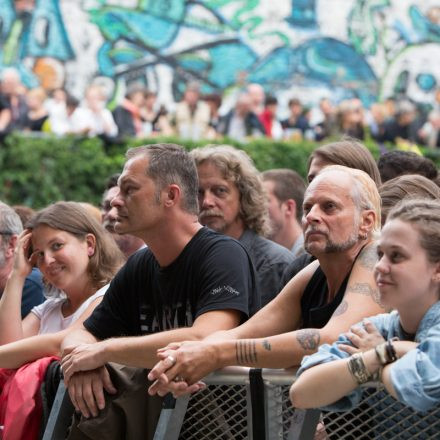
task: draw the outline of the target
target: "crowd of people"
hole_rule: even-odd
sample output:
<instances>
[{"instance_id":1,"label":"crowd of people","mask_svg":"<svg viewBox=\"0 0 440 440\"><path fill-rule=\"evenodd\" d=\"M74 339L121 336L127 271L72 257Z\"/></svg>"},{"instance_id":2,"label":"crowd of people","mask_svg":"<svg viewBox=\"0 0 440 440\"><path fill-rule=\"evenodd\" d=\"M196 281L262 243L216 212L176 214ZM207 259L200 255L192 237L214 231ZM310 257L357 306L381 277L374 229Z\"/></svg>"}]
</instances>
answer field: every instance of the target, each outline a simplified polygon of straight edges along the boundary
<instances>
[{"instance_id":1,"label":"crowd of people","mask_svg":"<svg viewBox=\"0 0 440 440\"><path fill-rule=\"evenodd\" d=\"M99 437L108 417L112 418L111 429L104 438L124 438L154 432L164 395L170 392L177 396L203 389L202 379L212 371L231 364L260 368L284 368L301 365L298 378L291 390L292 403L298 407L335 406L348 409L359 401L359 385L369 380L381 381L392 396L418 410L426 410L440 403L439 369L440 229L440 191L435 164L411 152L395 151L385 153L377 163L362 143L350 138L318 147L309 157L307 183L290 168L259 172L245 152L227 145L209 145L187 152L176 144L156 144L129 149L121 175L111 176L103 192L101 212L88 203L57 202L34 214L24 207L0 206L0 328L0 419L4 435L26 429L29 417L40 418L38 411L18 410L13 387L24 387L26 393L38 393L53 360L60 359L65 383L76 411L73 431ZM122 121L128 106L123 104L118 113ZM29 384L29 368L37 372ZM181 122L189 115L181 110Z\"/></svg>"},{"instance_id":2,"label":"crowd of people","mask_svg":"<svg viewBox=\"0 0 440 440\"><path fill-rule=\"evenodd\" d=\"M215 93L203 94L198 83L188 83L179 102L171 104L168 108L158 101L157 95L140 84L132 84L127 87L124 96L109 97L101 85L93 84L86 89L83 97L74 97L61 87L48 93L42 88L26 89L20 81L19 73L11 68L3 70L0 83L0 134L4 135L14 130L53 133L60 136L70 134L85 136L100 136L110 143L128 137L146 138L158 135L171 136L196 140L227 137L241 141L254 137L265 137L277 140L299 140L303 139L321 141L326 138L347 135L362 140L370 137L380 144L404 141L435 148L440 147L440 90L436 91L432 107L418 106L407 98L389 98L382 102L376 102L366 108L360 99L348 99L335 103L328 98L323 98L317 103L302 102L294 96L280 107L276 97L266 93L260 84L250 84L225 96Z\"/></svg>"}]
</instances>

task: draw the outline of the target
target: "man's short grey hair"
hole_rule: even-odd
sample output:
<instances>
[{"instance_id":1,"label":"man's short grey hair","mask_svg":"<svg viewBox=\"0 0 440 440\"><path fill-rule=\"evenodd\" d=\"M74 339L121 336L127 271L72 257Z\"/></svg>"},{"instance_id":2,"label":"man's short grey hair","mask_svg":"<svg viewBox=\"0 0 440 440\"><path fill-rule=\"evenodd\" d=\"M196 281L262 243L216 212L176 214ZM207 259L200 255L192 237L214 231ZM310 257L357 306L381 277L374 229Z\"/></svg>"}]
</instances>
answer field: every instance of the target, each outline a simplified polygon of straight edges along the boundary
<instances>
[{"instance_id":1,"label":"man's short grey hair","mask_svg":"<svg viewBox=\"0 0 440 440\"><path fill-rule=\"evenodd\" d=\"M10 235L19 234L23 231L23 226L20 218L16 212L12 208L6 204L0 201L0 232L5 233L9 233Z\"/></svg>"}]
</instances>

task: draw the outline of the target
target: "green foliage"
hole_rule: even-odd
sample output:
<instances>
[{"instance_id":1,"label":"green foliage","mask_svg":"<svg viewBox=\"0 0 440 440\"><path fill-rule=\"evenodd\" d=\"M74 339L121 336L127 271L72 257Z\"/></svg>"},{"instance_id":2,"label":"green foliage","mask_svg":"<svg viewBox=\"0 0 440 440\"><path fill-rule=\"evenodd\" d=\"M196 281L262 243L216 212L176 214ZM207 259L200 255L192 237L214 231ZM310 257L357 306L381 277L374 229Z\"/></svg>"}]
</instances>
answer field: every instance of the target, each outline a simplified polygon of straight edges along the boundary
<instances>
[{"instance_id":1,"label":"green foliage","mask_svg":"<svg viewBox=\"0 0 440 440\"><path fill-rule=\"evenodd\" d=\"M198 142L173 138L127 139L124 143L105 147L100 139L69 137L60 138L48 136L42 137L32 137L15 134L7 138L4 146L0 147L0 199L10 204L24 204L38 209L58 200L86 201L98 205L107 179L112 174L121 171L124 161L124 154L128 148L148 144L163 142L180 144L189 150L212 143L220 144L226 143L246 151L253 159L257 167L261 171L273 168L292 168L305 177L307 168L307 160L311 152L320 145L309 141L283 142L266 139L255 139L244 144L230 139ZM375 143L367 140L366 144L375 157L379 156L379 151ZM425 154L439 164L440 158L435 151L427 150Z\"/></svg>"},{"instance_id":2,"label":"green foliage","mask_svg":"<svg viewBox=\"0 0 440 440\"><path fill-rule=\"evenodd\" d=\"M55 137L26 137L18 135L9 136L0 152L0 164L2 172L0 174L0 198L7 203L14 204L24 204L37 208L41 208L52 202L64 199L68 200L85 201L98 204L107 177L112 173L120 170L123 162L123 156L116 154L110 157L105 153L102 143L99 139L81 139L70 137L60 139Z\"/></svg>"}]
</instances>

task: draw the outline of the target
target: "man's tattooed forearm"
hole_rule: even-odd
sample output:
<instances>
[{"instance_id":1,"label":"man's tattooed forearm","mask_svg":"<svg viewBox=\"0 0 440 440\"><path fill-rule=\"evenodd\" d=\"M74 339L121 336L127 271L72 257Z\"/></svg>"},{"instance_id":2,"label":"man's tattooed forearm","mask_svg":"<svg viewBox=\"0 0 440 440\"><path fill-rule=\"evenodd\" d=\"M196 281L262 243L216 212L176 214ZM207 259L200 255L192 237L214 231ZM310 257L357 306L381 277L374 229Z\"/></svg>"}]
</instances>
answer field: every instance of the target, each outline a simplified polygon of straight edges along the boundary
<instances>
[{"instance_id":1,"label":"man's tattooed forearm","mask_svg":"<svg viewBox=\"0 0 440 440\"><path fill-rule=\"evenodd\" d=\"M236 343L236 355L237 365L241 365L256 364L257 360L256 344L254 340L237 340Z\"/></svg>"},{"instance_id":2,"label":"man's tattooed forearm","mask_svg":"<svg viewBox=\"0 0 440 440\"><path fill-rule=\"evenodd\" d=\"M296 337L301 346L305 350L316 350L319 345L320 341L320 334L318 330L314 329L305 329L297 331Z\"/></svg>"},{"instance_id":3,"label":"man's tattooed forearm","mask_svg":"<svg viewBox=\"0 0 440 440\"><path fill-rule=\"evenodd\" d=\"M271 351L271 346L270 342L266 339L264 340L263 340L262 344L264 348L268 351Z\"/></svg>"},{"instance_id":4,"label":"man's tattooed forearm","mask_svg":"<svg viewBox=\"0 0 440 440\"><path fill-rule=\"evenodd\" d=\"M373 270L375 263L376 265L377 259L377 245L373 244L374 245L370 245L362 250L357 259L361 266L369 270Z\"/></svg>"},{"instance_id":5,"label":"man's tattooed forearm","mask_svg":"<svg viewBox=\"0 0 440 440\"><path fill-rule=\"evenodd\" d=\"M337 316L341 315L346 312L347 308L348 308L348 304L346 300L343 300L335 310L332 316Z\"/></svg>"},{"instance_id":6,"label":"man's tattooed forearm","mask_svg":"<svg viewBox=\"0 0 440 440\"><path fill-rule=\"evenodd\" d=\"M348 288L348 292L358 293L358 294L371 296L371 297L374 301L375 302L381 306L382 306L380 299L380 295L377 289L373 288L369 283L355 283L354 285L350 285Z\"/></svg>"}]
</instances>

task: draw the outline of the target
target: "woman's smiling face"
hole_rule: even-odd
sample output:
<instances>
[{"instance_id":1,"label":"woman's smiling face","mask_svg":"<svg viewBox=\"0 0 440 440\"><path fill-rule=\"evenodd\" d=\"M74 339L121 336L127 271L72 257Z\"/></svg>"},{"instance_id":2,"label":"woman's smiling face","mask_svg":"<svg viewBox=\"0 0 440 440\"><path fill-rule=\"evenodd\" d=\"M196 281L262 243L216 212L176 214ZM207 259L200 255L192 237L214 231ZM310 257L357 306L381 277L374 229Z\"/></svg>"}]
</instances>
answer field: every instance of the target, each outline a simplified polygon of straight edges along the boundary
<instances>
[{"instance_id":1,"label":"woman's smiling face","mask_svg":"<svg viewBox=\"0 0 440 440\"><path fill-rule=\"evenodd\" d=\"M438 300L438 283L433 281L438 273L438 264L430 262L426 251L420 244L420 236L417 228L409 223L394 219L386 223L382 231L378 246L378 261L375 267L375 278L381 297L381 301L386 308L403 309L408 310L421 302Z\"/></svg>"},{"instance_id":2,"label":"woman's smiling face","mask_svg":"<svg viewBox=\"0 0 440 440\"><path fill-rule=\"evenodd\" d=\"M48 282L58 288L68 293L70 288L85 285L89 282L89 275L87 271L90 255L94 254L94 244L93 240L86 239L82 240L71 234L65 231L52 228L43 224L38 226L33 230L32 237L33 249L37 265Z\"/></svg>"}]
</instances>

